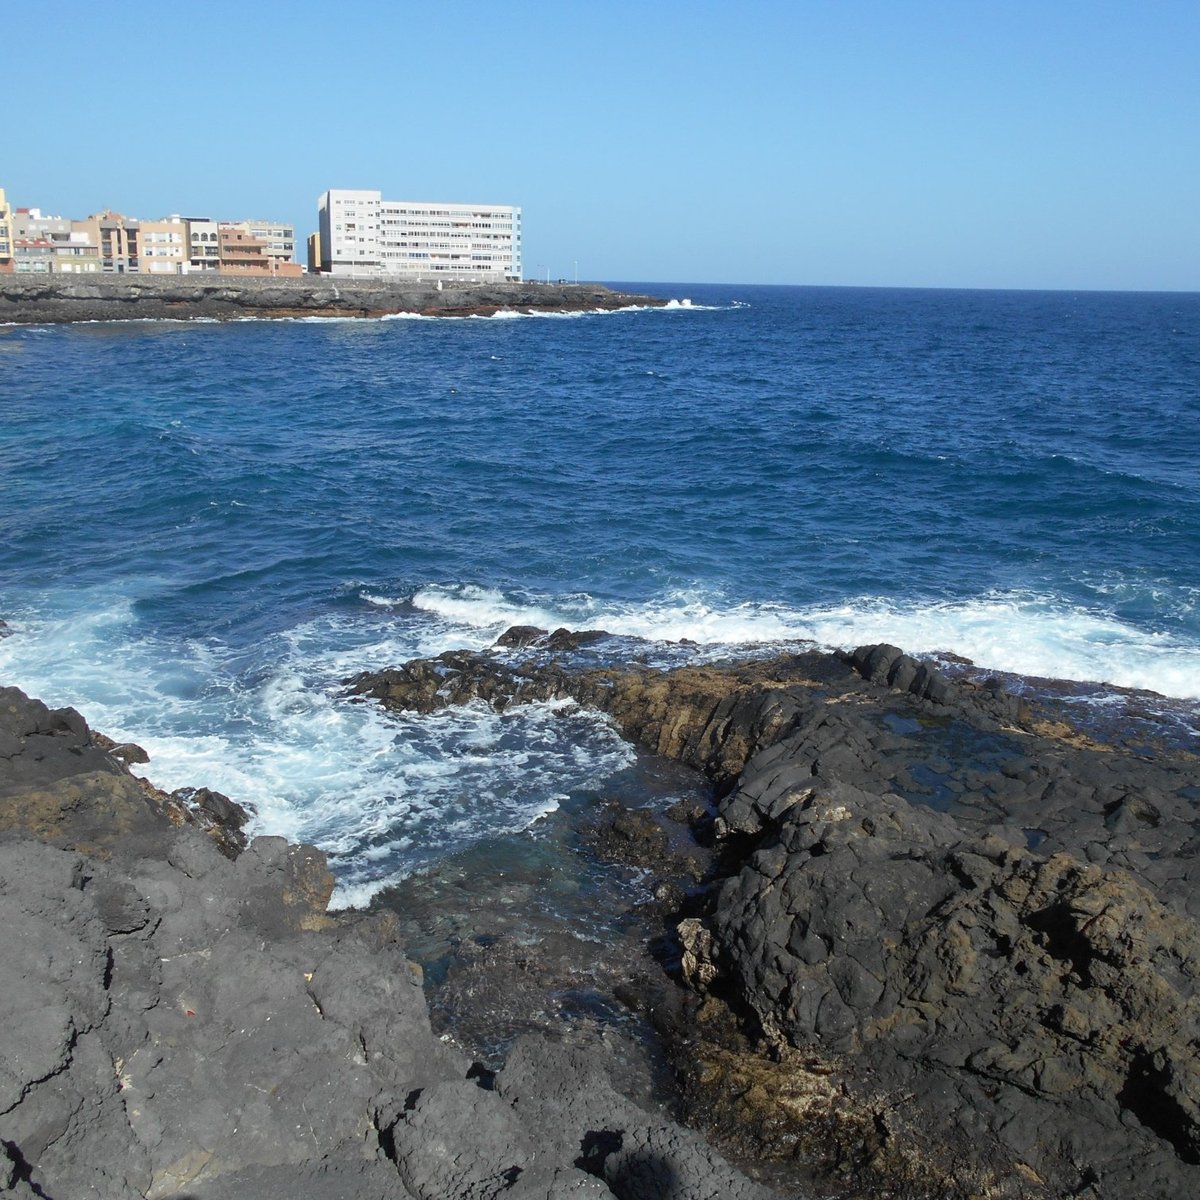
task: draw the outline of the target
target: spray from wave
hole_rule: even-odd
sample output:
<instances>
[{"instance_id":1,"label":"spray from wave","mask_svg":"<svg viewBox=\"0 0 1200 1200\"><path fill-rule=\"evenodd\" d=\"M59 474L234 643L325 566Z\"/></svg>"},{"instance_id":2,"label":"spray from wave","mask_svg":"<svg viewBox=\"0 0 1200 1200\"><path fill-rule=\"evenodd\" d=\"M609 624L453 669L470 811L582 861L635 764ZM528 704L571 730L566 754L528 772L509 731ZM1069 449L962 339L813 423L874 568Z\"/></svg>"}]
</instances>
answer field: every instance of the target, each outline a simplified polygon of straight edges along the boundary
<instances>
[{"instance_id":1,"label":"spray from wave","mask_svg":"<svg viewBox=\"0 0 1200 1200\"><path fill-rule=\"evenodd\" d=\"M602 628L613 634L659 642L693 642L716 654L798 640L843 650L874 642L891 642L916 655L952 654L966 658L982 668L1024 675L1099 682L1151 691L1182 699L1200 699L1200 645L1173 634L1140 628L1110 613L1079 608L1054 597L1029 593L990 593L974 598L921 603L866 597L836 605L796 608L769 602L726 602L700 590L679 590L644 603L602 602L584 594L565 597L522 597L476 586L429 586L412 595L411 605L462 627L464 634L494 635L513 624Z\"/></svg>"},{"instance_id":2,"label":"spray from wave","mask_svg":"<svg viewBox=\"0 0 1200 1200\"><path fill-rule=\"evenodd\" d=\"M572 793L597 788L632 762L632 752L604 717L537 704L499 714L482 705L426 716L397 716L347 697L340 683L356 673L460 648L485 649L509 625L605 629L621 638L637 638L639 658L662 665L772 651L798 641L843 648L887 640L917 654L954 653L988 669L1023 675L1096 681L1200 701L1200 646L1177 635L1142 629L1109 613L1085 610L1053 597L1014 593L922 604L872 598L804 608L750 601L731 602L703 589L679 590L638 602L596 598L588 593L538 594L465 584L386 589L352 584L332 609L252 645L234 646L211 638L170 641L147 630L129 598L91 594L12 617L12 635L0 640L0 677L53 704L75 704L97 730L144 745L152 757L145 774L159 787L210 786L256 809L253 830L316 843L328 852L338 880L337 904L359 904L402 875L484 838L528 828Z\"/></svg>"}]
</instances>

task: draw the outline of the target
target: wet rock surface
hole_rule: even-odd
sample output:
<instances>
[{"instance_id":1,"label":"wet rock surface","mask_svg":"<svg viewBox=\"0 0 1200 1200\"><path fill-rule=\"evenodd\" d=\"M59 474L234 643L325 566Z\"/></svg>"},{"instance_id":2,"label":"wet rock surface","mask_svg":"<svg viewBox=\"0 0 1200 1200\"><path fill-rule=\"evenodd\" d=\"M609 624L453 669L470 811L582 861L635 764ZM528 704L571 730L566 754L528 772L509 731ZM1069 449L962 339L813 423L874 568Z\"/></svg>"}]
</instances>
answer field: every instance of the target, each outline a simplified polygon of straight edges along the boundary
<instances>
[{"instance_id":1,"label":"wet rock surface","mask_svg":"<svg viewBox=\"0 0 1200 1200\"><path fill-rule=\"evenodd\" d=\"M703 770L718 788L714 884L705 904L678 924L679 969L703 1004L673 1031L692 1118L732 1154L774 1159L846 1195L1143 1196L1189 1194L1200 1185L1200 1092L1196 846L1200 769L1194 756L1101 744L993 679L953 678L888 646L865 647L851 656L804 652L762 662L657 670L582 667L526 631L495 654L453 654L352 680L351 690L391 706L422 711L481 698L500 708L527 700L570 699L605 710L632 740Z\"/></svg>"},{"instance_id":2,"label":"wet rock surface","mask_svg":"<svg viewBox=\"0 0 1200 1200\"><path fill-rule=\"evenodd\" d=\"M165 796L130 776L111 744L94 737L74 710L51 710L11 688L0 694L0 918L6 933L0 999L5 1051L0 1067L0 1186L17 1197L100 1198L365 1197L750 1197L769 1194L725 1163L696 1135L622 1097L609 1083L611 1053L601 1042L568 1051L536 1038L496 1076L432 1031L418 969L406 957L387 913L348 921L326 914L332 883L320 851L265 836L240 846L219 823L229 819L238 833L243 814L216 794Z\"/></svg>"}]
</instances>

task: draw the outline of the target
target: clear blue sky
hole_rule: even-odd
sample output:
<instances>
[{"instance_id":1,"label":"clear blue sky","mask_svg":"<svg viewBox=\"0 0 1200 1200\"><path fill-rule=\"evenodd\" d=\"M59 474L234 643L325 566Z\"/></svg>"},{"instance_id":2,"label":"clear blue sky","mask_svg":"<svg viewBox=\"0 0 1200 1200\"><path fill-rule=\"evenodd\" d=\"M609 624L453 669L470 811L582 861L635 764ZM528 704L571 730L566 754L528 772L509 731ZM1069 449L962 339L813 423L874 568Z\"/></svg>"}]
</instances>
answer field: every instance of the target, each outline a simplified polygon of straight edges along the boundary
<instances>
[{"instance_id":1,"label":"clear blue sky","mask_svg":"<svg viewBox=\"0 0 1200 1200\"><path fill-rule=\"evenodd\" d=\"M108 206L147 219L175 212L229 219L265 216L294 222L301 237L315 227L316 197L328 187L379 187L387 198L515 203L524 207L526 273L594 279L918 286L1200 289L1200 2L1196 0L728 0L514 0L279 2L211 0L203 5L62 0L6 8L0 86L6 116L0 140L0 181L12 203L77 217Z\"/></svg>"}]
</instances>

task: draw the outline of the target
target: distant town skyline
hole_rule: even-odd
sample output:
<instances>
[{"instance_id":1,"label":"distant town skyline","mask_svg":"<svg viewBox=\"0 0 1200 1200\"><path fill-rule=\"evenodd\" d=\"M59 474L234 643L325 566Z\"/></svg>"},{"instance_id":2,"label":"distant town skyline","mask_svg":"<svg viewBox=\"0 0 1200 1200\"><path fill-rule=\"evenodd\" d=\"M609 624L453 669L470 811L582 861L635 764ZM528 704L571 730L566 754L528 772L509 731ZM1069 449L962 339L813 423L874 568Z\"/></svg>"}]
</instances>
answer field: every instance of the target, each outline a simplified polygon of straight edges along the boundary
<instances>
[{"instance_id":1,"label":"distant town skyline","mask_svg":"<svg viewBox=\"0 0 1200 1200\"><path fill-rule=\"evenodd\" d=\"M962 4L950 0L716 3L565 5L516 0L500 7L468 0L451 8L359 0L335 11L309 0L286 5L212 0L203 13L129 0L114 10L63 0L49 11L21 6L7 16L4 93L10 102L0 173L10 204L74 217L109 208L145 219L169 214L260 213L294 224L298 243L317 228L317 198L328 188L373 188L412 200L513 205L525 212L525 275L643 281L1200 291L1200 158L1194 150L1200 110L1194 48L1200 44L1200 6L1188 0ZM235 27L261 37L261 52L228 60L214 30ZM96 125L123 135L101 154L78 154ZM125 61L111 52L112 39L158 48ZM50 38L54 62L31 52Z\"/></svg>"}]
</instances>

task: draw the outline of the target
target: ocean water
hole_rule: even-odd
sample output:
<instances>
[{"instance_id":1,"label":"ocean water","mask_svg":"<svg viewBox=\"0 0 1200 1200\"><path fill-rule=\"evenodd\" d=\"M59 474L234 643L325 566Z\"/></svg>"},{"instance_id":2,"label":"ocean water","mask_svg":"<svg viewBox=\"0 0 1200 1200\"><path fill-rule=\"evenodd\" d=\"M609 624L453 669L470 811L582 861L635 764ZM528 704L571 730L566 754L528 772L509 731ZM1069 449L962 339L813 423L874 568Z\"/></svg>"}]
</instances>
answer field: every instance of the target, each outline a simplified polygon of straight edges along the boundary
<instances>
[{"instance_id":1,"label":"ocean water","mask_svg":"<svg viewBox=\"0 0 1200 1200\"><path fill-rule=\"evenodd\" d=\"M347 675L455 647L486 647L510 623L599 628L641 639L650 660L759 651L795 638L843 648L885 639L916 653L961 655L988 669L1153 691L1190 738L1200 706L1200 295L1025 293L641 285L676 302L665 308L570 316L200 323L133 322L0 329L0 614L12 632L0 641L0 681L81 710L95 727L150 750L146 775L163 787L208 785L256 807L256 829L317 842L331 852L343 903L361 903L386 882L492 837L527 829L558 806L627 786L636 757L601 717L545 705L500 715L477 709L397 719L341 695ZM1111 703L1111 690L1080 688L1080 703Z\"/></svg>"}]
</instances>

